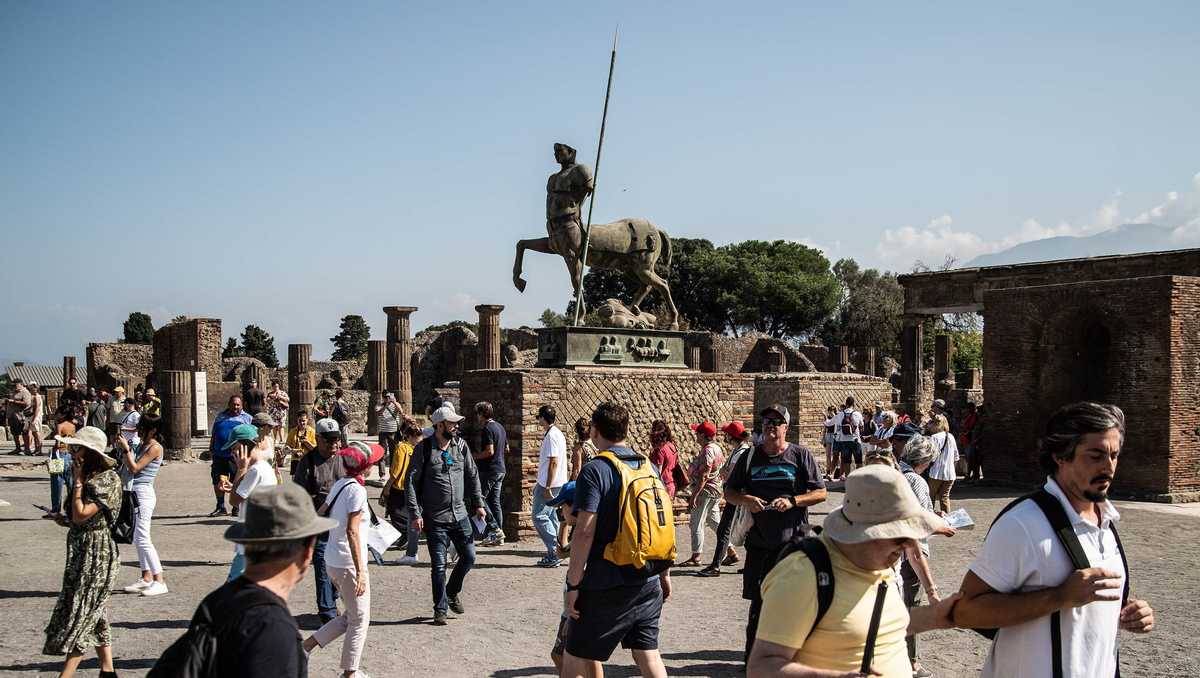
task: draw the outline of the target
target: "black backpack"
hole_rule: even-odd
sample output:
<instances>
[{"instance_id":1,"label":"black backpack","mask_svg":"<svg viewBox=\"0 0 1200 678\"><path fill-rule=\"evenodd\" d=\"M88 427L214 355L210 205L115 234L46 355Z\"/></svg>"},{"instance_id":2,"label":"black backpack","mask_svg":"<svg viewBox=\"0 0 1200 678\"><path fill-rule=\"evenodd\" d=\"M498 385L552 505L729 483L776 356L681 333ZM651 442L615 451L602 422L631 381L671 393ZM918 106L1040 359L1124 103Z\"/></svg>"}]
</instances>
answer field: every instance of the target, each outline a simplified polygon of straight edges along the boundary
<instances>
[{"instance_id":1,"label":"black backpack","mask_svg":"<svg viewBox=\"0 0 1200 678\"><path fill-rule=\"evenodd\" d=\"M146 678L220 678L217 671L217 661L220 638L226 630L239 624L246 610L263 605L278 605L277 600L270 593L258 586L254 586L235 598L236 607L229 609L227 605L222 608L224 619L215 623L207 601L202 602L195 617L184 634L168 647L149 672Z\"/></svg>"},{"instance_id":2,"label":"black backpack","mask_svg":"<svg viewBox=\"0 0 1200 678\"><path fill-rule=\"evenodd\" d=\"M831 606L834 596L835 585L832 564L827 548L819 537L805 537L791 540L781 547L767 572L790 555L798 551L803 552L813 565L817 583L817 611L810 634L819 624Z\"/></svg>"},{"instance_id":3,"label":"black backpack","mask_svg":"<svg viewBox=\"0 0 1200 678\"><path fill-rule=\"evenodd\" d=\"M847 409L842 411L842 417L840 425L840 431L842 435L853 435L855 431L853 416L855 411L851 409Z\"/></svg>"},{"instance_id":4,"label":"black backpack","mask_svg":"<svg viewBox=\"0 0 1200 678\"><path fill-rule=\"evenodd\" d=\"M1092 567L1075 533L1068 515L1059 500L1042 487L1036 491L1021 497L1008 504L997 516L992 525L1002 516L1017 505L1027 500L1033 500L1043 513L1060 543L1066 551L1074 569L1086 569ZM1050 616L1051 631L1052 673L1053 678L1063 678L1061 620L1060 611L1056 610ZM1129 599L1130 585L1130 573L1127 559L1115 526L1111 523L1109 528L1112 532L1125 572L1125 579L1121 602L1122 609ZM979 634L994 640L999 629L973 629ZM1115 678L1120 678L1119 657Z\"/></svg>"}]
</instances>

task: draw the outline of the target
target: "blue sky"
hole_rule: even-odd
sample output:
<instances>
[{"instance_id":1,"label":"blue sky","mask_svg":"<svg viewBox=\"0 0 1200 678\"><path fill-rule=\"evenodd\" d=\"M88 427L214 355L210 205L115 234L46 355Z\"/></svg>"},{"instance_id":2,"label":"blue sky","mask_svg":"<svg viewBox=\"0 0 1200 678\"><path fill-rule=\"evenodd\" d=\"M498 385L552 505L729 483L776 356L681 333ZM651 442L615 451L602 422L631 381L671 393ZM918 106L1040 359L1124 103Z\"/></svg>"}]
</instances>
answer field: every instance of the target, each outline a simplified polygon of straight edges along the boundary
<instances>
[{"instance_id":1,"label":"blue sky","mask_svg":"<svg viewBox=\"0 0 1200 678\"><path fill-rule=\"evenodd\" d=\"M253 321L274 334L282 357L289 342L312 342L316 356L327 356L340 316L359 312L383 338L383 305L417 305L414 327L474 316L475 303L505 304L504 325L533 324L544 307L563 308L569 290L562 262L533 254L525 260L530 287L521 295L510 284L514 240L544 234L544 181L554 166L551 143L568 141L592 164L613 27L621 24L621 42L595 211L597 220L643 215L676 236L729 240L791 238L879 267L907 271L915 261L971 256L1047 235L1085 234L1140 218L1200 233L1199 4L1183 2L989 6L780 3L483 3L8 3L0 4L0 228L6 238L0 360L56 361L93 341L114 339L130 310L148 311L158 325L179 314L220 317L229 336Z\"/></svg>"}]
</instances>

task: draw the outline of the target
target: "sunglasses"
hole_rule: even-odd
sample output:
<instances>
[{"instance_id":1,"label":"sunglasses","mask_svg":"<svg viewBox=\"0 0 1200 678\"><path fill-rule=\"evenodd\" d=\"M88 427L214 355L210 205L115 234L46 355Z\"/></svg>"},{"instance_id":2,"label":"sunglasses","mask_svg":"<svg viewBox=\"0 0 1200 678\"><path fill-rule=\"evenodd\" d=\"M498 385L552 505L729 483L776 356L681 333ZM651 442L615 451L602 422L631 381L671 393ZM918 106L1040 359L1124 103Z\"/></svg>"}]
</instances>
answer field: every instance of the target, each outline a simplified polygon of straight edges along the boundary
<instances>
[{"instance_id":1,"label":"sunglasses","mask_svg":"<svg viewBox=\"0 0 1200 678\"><path fill-rule=\"evenodd\" d=\"M443 463L443 471L446 471L450 467L454 465L454 461L450 454L448 450L443 450L441 453L441 459Z\"/></svg>"},{"instance_id":2,"label":"sunglasses","mask_svg":"<svg viewBox=\"0 0 1200 678\"><path fill-rule=\"evenodd\" d=\"M786 423L783 419L769 418L764 421L764 426L770 428L785 425Z\"/></svg>"}]
</instances>

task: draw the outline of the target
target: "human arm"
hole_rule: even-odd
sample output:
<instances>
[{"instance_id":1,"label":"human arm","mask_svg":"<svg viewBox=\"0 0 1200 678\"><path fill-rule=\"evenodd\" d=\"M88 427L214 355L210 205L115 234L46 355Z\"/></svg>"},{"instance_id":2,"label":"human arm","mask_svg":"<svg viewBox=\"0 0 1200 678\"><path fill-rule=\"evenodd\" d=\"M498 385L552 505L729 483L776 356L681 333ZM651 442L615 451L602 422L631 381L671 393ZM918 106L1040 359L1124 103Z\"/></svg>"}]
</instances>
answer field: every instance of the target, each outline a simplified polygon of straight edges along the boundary
<instances>
[{"instance_id":1,"label":"human arm","mask_svg":"<svg viewBox=\"0 0 1200 678\"><path fill-rule=\"evenodd\" d=\"M357 511L347 514L346 538L350 546L351 556L356 573L355 596L360 597L367 591L367 574L360 547L360 534L363 511L361 508Z\"/></svg>"},{"instance_id":2,"label":"human arm","mask_svg":"<svg viewBox=\"0 0 1200 678\"><path fill-rule=\"evenodd\" d=\"M548 460L548 465L546 478L548 483L552 482L555 476L559 461L558 456L551 456ZM542 489L546 500L553 499L554 495L549 486Z\"/></svg>"},{"instance_id":3,"label":"human arm","mask_svg":"<svg viewBox=\"0 0 1200 678\"><path fill-rule=\"evenodd\" d=\"M1082 606L1092 602L1119 599L1121 584L1119 573L1101 568L1074 570L1060 586L1035 591L1002 593L995 590L972 570L967 571L960 588L962 598L952 611L954 626L966 628L1003 628L1025 623L1063 609Z\"/></svg>"},{"instance_id":4,"label":"human arm","mask_svg":"<svg viewBox=\"0 0 1200 678\"><path fill-rule=\"evenodd\" d=\"M234 450L234 460L236 469L234 478L224 484L221 488L222 492L229 492L230 505L237 507L244 503L251 492L261 481L256 471L252 470L254 453L246 451L244 445L238 444Z\"/></svg>"},{"instance_id":5,"label":"human arm","mask_svg":"<svg viewBox=\"0 0 1200 678\"><path fill-rule=\"evenodd\" d=\"M583 454L583 443L581 442L572 449L569 471L569 479L574 480L577 476L582 466Z\"/></svg>"},{"instance_id":6,"label":"human arm","mask_svg":"<svg viewBox=\"0 0 1200 678\"><path fill-rule=\"evenodd\" d=\"M928 560L920 549L920 545L915 540L905 545L905 558L917 576L923 589L932 603L937 603L940 599L939 591L933 579Z\"/></svg>"},{"instance_id":7,"label":"human arm","mask_svg":"<svg viewBox=\"0 0 1200 678\"><path fill-rule=\"evenodd\" d=\"M595 538L596 520L596 513L582 510L575 513L575 529L570 542L570 554L569 565L566 579L568 590L565 595L565 604L568 615L573 619L579 619L580 614L576 607L578 596L578 590L569 590L573 587L578 587L582 582L585 571L585 565Z\"/></svg>"},{"instance_id":8,"label":"human arm","mask_svg":"<svg viewBox=\"0 0 1200 678\"><path fill-rule=\"evenodd\" d=\"M747 666L747 678L858 678L862 676L878 676L883 674L873 670L868 675L860 672L844 672L814 668L793 660L798 649L756 638Z\"/></svg>"},{"instance_id":9,"label":"human arm","mask_svg":"<svg viewBox=\"0 0 1200 678\"><path fill-rule=\"evenodd\" d=\"M490 459L495 452L495 442L486 424L482 429L480 445L480 449L473 452L474 459L480 461Z\"/></svg>"},{"instance_id":10,"label":"human arm","mask_svg":"<svg viewBox=\"0 0 1200 678\"><path fill-rule=\"evenodd\" d=\"M909 622L906 635L913 636L931 630L953 628L953 613L962 596L961 592L955 592L946 598L929 605L909 608Z\"/></svg>"},{"instance_id":11,"label":"human arm","mask_svg":"<svg viewBox=\"0 0 1200 678\"><path fill-rule=\"evenodd\" d=\"M83 496L85 491L83 472L83 464L77 462L72 465L73 471L72 509L70 517L71 524L81 525L100 511L100 505L94 501L85 501Z\"/></svg>"},{"instance_id":12,"label":"human arm","mask_svg":"<svg viewBox=\"0 0 1200 678\"><path fill-rule=\"evenodd\" d=\"M776 510L785 511L795 508L811 506L823 502L827 497L827 492L821 477L815 457L806 449L801 448L796 460L798 465L803 472L797 472L793 487L794 495L777 498L770 503Z\"/></svg>"},{"instance_id":13,"label":"human arm","mask_svg":"<svg viewBox=\"0 0 1200 678\"><path fill-rule=\"evenodd\" d=\"M408 473L405 485L406 501L414 528L419 531L423 529L424 524L418 494L418 488L422 482L426 463L427 451L430 446L426 441L415 447L409 466Z\"/></svg>"},{"instance_id":14,"label":"human arm","mask_svg":"<svg viewBox=\"0 0 1200 678\"><path fill-rule=\"evenodd\" d=\"M723 495L726 502L738 506L745 506L752 514L762 511L766 506L766 502L759 498L748 493L748 466L753 461L752 456L744 460L739 458L738 462L731 471L730 476L724 487ZM743 455L753 455L755 451L753 447L746 450Z\"/></svg>"},{"instance_id":15,"label":"human arm","mask_svg":"<svg viewBox=\"0 0 1200 678\"><path fill-rule=\"evenodd\" d=\"M482 495L481 484L479 478L478 469L471 454L464 454L464 497L471 499L468 503L475 511L479 518L483 518L487 515Z\"/></svg>"},{"instance_id":16,"label":"human arm","mask_svg":"<svg viewBox=\"0 0 1200 678\"><path fill-rule=\"evenodd\" d=\"M135 474L139 473L154 460L162 457L163 451L161 444L155 441L149 445L149 449L139 460L135 461L130 450L127 442L122 437L118 437L124 444L124 450L125 462L131 473Z\"/></svg>"}]
</instances>

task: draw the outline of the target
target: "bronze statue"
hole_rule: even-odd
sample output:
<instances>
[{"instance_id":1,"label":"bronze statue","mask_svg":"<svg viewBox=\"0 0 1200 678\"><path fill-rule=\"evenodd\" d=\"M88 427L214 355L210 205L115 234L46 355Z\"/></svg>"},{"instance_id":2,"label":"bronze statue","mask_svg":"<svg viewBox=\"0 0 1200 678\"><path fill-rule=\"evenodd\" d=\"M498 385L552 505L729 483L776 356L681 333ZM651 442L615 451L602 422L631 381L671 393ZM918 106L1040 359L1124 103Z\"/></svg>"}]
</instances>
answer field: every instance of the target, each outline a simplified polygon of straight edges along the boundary
<instances>
[{"instance_id":1,"label":"bronze statue","mask_svg":"<svg viewBox=\"0 0 1200 678\"><path fill-rule=\"evenodd\" d=\"M566 263L576 298L582 281L584 236L581 214L582 201L593 191L592 174L586 166L575 162L576 150L565 144L555 143L553 155L562 168L548 178L546 215L548 237L518 240L513 275L514 285L523 292L527 283L521 276L525 249L548 254L559 254ZM592 224L586 264L593 267L623 272L635 278L643 285L631 304L638 307L652 290L660 292L670 314L665 320L669 329L678 330L678 314L667 282L654 271L660 256L665 256L668 266L671 259L671 244L669 236L645 219L627 218L609 224Z\"/></svg>"}]
</instances>

